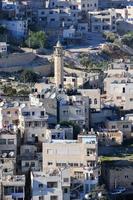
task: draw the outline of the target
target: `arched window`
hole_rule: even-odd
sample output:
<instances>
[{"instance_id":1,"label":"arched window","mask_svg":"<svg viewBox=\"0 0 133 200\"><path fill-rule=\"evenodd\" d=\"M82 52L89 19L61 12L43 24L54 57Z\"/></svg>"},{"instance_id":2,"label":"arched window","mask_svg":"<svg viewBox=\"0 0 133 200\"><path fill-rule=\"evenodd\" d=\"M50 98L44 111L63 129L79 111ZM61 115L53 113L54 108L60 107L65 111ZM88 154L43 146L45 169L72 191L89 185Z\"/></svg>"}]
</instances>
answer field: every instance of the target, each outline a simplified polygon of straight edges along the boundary
<instances>
[{"instance_id":1,"label":"arched window","mask_svg":"<svg viewBox=\"0 0 133 200\"><path fill-rule=\"evenodd\" d=\"M97 104L97 99L95 97L94 102L94 104Z\"/></svg>"}]
</instances>

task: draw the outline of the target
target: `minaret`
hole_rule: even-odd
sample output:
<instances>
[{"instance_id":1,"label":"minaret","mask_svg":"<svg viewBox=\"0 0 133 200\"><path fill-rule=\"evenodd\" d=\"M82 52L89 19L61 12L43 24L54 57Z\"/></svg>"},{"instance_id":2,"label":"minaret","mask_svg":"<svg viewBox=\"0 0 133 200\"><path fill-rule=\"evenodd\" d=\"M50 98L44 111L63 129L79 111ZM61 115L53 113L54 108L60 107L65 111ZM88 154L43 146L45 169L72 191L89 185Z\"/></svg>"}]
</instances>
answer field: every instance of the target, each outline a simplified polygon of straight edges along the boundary
<instances>
[{"instance_id":1,"label":"minaret","mask_svg":"<svg viewBox=\"0 0 133 200\"><path fill-rule=\"evenodd\" d=\"M57 88L63 88L64 76L64 71L63 67L64 69L63 54L64 56L63 52L63 48L60 42L59 40L54 48L54 72L55 84Z\"/></svg>"}]
</instances>

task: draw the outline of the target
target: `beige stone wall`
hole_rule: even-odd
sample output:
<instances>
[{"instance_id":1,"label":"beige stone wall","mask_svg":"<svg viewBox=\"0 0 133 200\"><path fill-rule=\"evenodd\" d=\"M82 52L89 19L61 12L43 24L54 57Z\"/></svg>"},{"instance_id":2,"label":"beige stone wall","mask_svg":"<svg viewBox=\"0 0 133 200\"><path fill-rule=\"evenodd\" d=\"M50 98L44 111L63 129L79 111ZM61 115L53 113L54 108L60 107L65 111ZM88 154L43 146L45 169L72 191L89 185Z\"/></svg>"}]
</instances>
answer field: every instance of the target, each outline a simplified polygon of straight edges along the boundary
<instances>
[{"instance_id":1,"label":"beige stone wall","mask_svg":"<svg viewBox=\"0 0 133 200\"><path fill-rule=\"evenodd\" d=\"M31 52L32 53L25 53L13 54L9 54L7 57L3 58L0 59L0 67L9 67L16 66L21 65L19 66L24 65L26 65L31 62L36 58L36 55Z\"/></svg>"}]
</instances>

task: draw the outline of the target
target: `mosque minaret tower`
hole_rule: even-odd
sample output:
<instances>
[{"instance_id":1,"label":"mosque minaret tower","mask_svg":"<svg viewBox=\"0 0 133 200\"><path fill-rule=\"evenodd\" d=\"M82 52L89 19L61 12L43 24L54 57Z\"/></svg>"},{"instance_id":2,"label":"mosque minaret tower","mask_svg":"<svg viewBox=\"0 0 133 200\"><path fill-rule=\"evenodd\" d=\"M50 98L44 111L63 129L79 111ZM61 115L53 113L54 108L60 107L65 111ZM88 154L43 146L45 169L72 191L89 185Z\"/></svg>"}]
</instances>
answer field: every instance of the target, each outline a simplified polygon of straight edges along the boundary
<instances>
[{"instance_id":1,"label":"mosque minaret tower","mask_svg":"<svg viewBox=\"0 0 133 200\"><path fill-rule=\"evenodd\" d=\"M63 48L60 42L59 40L54 48L54 74L55 84L56 88L63 88L64 76L64 63L63 58L64 54L63 52Z\"/></svg>"}]
</instances>

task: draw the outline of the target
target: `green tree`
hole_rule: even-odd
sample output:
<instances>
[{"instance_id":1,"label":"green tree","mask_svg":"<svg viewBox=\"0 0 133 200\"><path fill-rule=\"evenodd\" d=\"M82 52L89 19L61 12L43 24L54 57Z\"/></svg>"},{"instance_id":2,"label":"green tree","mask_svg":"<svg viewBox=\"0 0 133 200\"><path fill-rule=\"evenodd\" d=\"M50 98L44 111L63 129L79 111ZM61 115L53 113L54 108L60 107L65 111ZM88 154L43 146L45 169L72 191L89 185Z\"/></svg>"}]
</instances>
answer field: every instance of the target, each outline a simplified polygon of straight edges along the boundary
<instances>
[{"instance_id":1,"label":"green tree","mask_svg":"<svg viewBox=\"0 0 133 200\"><path fill-rule=\"evenodd\" d=\"M77 135L81 132L81 129L79 125L73 122L69 121L64 121L60 122L60 125L69 126L69 125L73 127L73 139L77 139Z\"/></svg>"},{"instance_id":2,"label":"green tree","mask_svg":"<svg viewBox=\"0 0 133 200\"><path fill-rule=\"evenodd\" d=\"M23 89L21 90L16 94L19 96L28 96L30 92L31 91L28 91Z\"/></svg>"},{"instance_id":3,"label":"green tree","mask_svg":"<svg viewBox=\"0 0 133 200\"><path fill-rule=\"evenodd\" d=\"M30 32L29 36L26 41L26 45L29 47L37 49L35 48L42 48L46 46L46 39L47 41L45 32L41 31L37 31L39 32Z\"/></svg>"},{"instance_id":4,"label":"green tree","mask_svg":"<svg viewBox=\"0 0 133 200\"><path fill-rule=\"evenodd\" d=\"M4 94L8 96L12 96L16 95L16 89L11 87L12 86L5 86L3 89Z\"/></svg>"},{"instance_id":5,"label":"green tree","mask_svg":"<svg viewBox=\"0 0 133 200\"><path fill-rule=\"evenodd\" d=\"M122 39L122 43L127 45L132 48L133 48L133 31L131 32L130 32L124 35Z\"/></svg>"},{"instance_id":6,"label":"green tree","mask_svg":"<svg viewBox=\"0 0 133 200\"><path fill-rule=\"evenodd\" d=\"M119 36L115 33L111 32L104 32L103 35L106 39L107 41L113 43L118 37Z\"/></svg>"},{"instance_id":7,"label":"green tree","mask_svg":"<svg viewBox=\"0 0 133 200\"><path fill-rule=\"evenodd\" d=\"M0 42L4 42L7 41L7 30L4 26L0 26Z\"/></svg>"},{"instance_id":8,"label":"green tree","mask_svg":"<svg viewBox=\"0 0 133 200\"><path fill-rule=\"evenodd\" d=\"M39 81L40 77L38 74L30 70L22 70L19 72L20 78L19 80L24 83L34 83Z\"/></svg>"},{"instance_id":9,"label":"green tree","mask_svg":"<svg viewBox=\"0 0 133 200\"><path fill-rule=\"evenodd\" d=\"M0 26L0 34L3 34L7 33L7 29L3 26Z\"/></svg>"}]
</instances>

